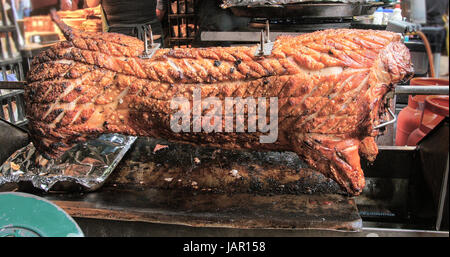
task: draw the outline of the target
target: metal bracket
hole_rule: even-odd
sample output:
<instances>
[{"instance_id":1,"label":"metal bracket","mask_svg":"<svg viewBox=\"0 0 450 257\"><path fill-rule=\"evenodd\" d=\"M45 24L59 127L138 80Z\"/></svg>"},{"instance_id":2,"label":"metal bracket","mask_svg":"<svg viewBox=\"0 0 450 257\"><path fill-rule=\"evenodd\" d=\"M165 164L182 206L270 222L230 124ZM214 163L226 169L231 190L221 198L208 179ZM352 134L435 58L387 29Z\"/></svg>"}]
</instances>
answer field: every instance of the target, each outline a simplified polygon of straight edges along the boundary
<instances>
[{"instance_id":1,"label":"metal bracket","mask_svg":"<svg viewBox=\"0 0 450 257\"><path fill-rule=\"evenodd\" d=\"M388 111L390 115L391 115L393 119L389 121L385 122L374 127L374 129L379 129L386 126L390 124L392 124L396 122L397 118L393 112L392 112L390 108L388 108Z\"/></svg>"},{"instance_id":2,"label":"metal bracket","mask_svg":"<svg viewBox=\"0 0 450 257\"><path fill-rule=\"evenodd\" d=\"M143 54L138 57L144 59L149 59L152 57L156 50L160 48L161 44L157 43L154 43L154 41L151 27L152 26L148 25L148 29L150 40L150 47L149 47L147 35L147 32L144 33L144 50Z\"/></svg>"}]
</instances>

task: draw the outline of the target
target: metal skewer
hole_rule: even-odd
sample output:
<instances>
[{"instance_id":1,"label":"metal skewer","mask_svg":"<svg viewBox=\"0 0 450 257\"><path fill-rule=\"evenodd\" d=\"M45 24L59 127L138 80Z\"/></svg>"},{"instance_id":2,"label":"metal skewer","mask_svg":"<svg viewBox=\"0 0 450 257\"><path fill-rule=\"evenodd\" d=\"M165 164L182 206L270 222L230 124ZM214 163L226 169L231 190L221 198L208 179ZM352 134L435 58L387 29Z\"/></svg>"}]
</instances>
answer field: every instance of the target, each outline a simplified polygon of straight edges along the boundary
<instances>
[{"instance_id":1,"label":"metal skewer","mask_svg":"<svg viewBox=\"0 0 450 257\"><path fill-rule=\"evenodd\" d=\"M145 31L144 36L144 55L148 55L149 54L148 49L148 45L147 34Z\"/></svg>"},{"instance_id":2,"label":"metal skewer","mask_svg":"<svg viewBox=\"0 0 450 257\"><path fill-rule=\"evenodd\" d=\"M147 31L145 31L144 36L144 50L142 55L140 56L139 57L143 59L147 59L151 58L154 53L158 48L159 50L160 44L158 43L154 43L154 40L151 26L149 24L148 27L148 31L149 35L147 35ZM150 45L149 47L148 36L150 39Z\"/></svg>"},{"instance_id":3,"label":"metal skewer","mask_svg":"<svg viewBox=\"0 0 450 257\"><path fill-rule=\"evenodd\" d=\"M153 48L154 46L154 42L152 30L151 25L148 25L148 29L150 37L150 47Z\"/></svg>"},{"instance_id":4,"label":"metal skewer","mask_svg":"<svg viewBox=\"0 0 450 257\"><path fill-rule=\"evenodd\" d=\"M259 56L263 56L264 54L264 35L263 30L261 30L260 39L260 46L258 54Z\"/></svg>"}]
</instances>

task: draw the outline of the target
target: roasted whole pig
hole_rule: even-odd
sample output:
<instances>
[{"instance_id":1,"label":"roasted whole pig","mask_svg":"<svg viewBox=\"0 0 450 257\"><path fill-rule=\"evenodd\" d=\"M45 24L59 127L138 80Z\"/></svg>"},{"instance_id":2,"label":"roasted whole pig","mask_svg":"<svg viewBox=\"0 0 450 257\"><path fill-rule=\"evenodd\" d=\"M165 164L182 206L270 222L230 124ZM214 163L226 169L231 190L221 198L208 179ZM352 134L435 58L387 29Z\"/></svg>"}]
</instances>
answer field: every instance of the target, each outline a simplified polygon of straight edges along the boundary
<instances>
[{"instance_id":1,"label":"roasted whole pig","mask_svg":"<svg viewBox=\"0 0 450 257\"><path fill-rule=\"evenodd\" d=\"M378 150L374 139L378 132L374 127L381 123L386 112L383 98L397 82L407 79L413 73L409 51L401 41L401 35L385 31L338 29L326 30L298 36L280 36L274 43L270 56L255 56L258 47L224 47L177 49L160 49L149 59L140 58L144 50L143 42L135 38L113 33L82 33L69 27L54 14L53 18L63 32L67 40L58 44L35 57L28 75L28 85L25 90L28 119L33 141L44 156L56 157L75 144L103 133L121 133L131 135L147 136L175 141L226 148L244 148L258 150L294 151L312 167L338 182L350 195L359 195L365 184L364 176L360 163L360 154L371 161L376 157ZM219 132L215 133L197 132L173 132L170 125L170 116L176 112L170 105L171 99L181 96L192 100L194 90L200 88L202 97L216 97L220 99L227 97L278 97L278 136L274 143L260 143L261 132Z\"/></svg>"}]
</instances>

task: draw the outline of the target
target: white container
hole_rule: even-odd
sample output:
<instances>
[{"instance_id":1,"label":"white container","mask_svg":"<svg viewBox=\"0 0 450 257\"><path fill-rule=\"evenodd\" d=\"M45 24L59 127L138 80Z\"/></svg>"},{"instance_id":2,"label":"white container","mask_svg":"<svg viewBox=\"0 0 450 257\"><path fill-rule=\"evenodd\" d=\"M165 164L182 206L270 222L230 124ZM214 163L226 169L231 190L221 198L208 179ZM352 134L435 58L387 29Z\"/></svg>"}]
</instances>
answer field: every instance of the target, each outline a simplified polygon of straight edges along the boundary
<instances>
[{"instance_id":1,"label":"white container","mask_svg":"<svg viewBox=\"0 0 450 257\"><path fill-rule=\"evenodd\" d=\"M375 12L373 16L373 22L371 22L375 25L381 25L383 20L383 8L381 7L379 7Z\"/></svg>"},{"instance_id":2,"label":"white container","mask_svg":"<svg viewBox=\"0 0 450 257\"><path fill-rule=\"evenodd\" d=\"M398 3L395 7L394 11L393 9L393 14L390 20L395 21L402 21L403 19L402 15L402 11L399 4Z\"/></svg>"},{"instance_id":3,"label":"white container","mask_svg":"<svg viewBox=\"0 0 450 257\"><path fill-rule=\"evenodd\" d=\"M384 9L383 12L383 16L382 23L383 25L387 25L389 20L390 20L393 14L393 10L391 9Z\"/></svg>"}]
</instances>

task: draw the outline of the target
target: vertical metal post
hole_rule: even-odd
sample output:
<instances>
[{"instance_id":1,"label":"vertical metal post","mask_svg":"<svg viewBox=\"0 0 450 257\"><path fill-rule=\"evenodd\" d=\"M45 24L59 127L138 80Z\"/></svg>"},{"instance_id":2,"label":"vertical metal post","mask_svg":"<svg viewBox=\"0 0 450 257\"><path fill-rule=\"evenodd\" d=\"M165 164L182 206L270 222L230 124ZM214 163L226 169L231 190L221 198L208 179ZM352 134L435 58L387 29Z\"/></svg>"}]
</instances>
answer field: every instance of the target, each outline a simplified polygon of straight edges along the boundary
<instances>
[{"instance_id":1,"label":"vertical metal post","mask_svg":"<svg viewBox=\"0 0 450 257\"><path fill-rule=\"evenodd\" d=\"M3 100L0 98L0 117L4 119L6 118L4 113L3 106ZM0 96L2 95L1 90L0 91Z\"/></svg>"},{"instance_id":2,"label":"vertical metal post","mask_svg":"<svg viewBox=\"0 0 450 257\"><path fill-rule=\"evenodd\" d=\"M3 64L1 68L2 69L2 73L3 79L4 81L8 81L7 75L6 68Z\"/></svg>"},{"instance_id":3,"label":"vertical metal post","mask_svg":"<svg viewBox=\"0 0 450 257\"><path fill-rule=\"evenodd\" d=\"M17 119L19 122L25 119L24 114L25 112L24 107L24 103L23 94L19 94L15 96L16 102L15 100L16 104L17 114L18 115Z\"/></svg>"},{"instance_id":4,"label":"vertical metal post","mask_svg":"<svg viewBox=\"0 0 450 257\"><path fill-rule=\"evenodd\" d=\"M440 196L438 206L438 210L436 224L436 230L440 230L442 223L442 222L444 211L445 200L448 188L448 184L449 164L449 156L447 156L447 161L442 182Z\"/></svg>"},{"instance_id":5,"label":"vertical metal post","mask_svg":"<svg viewBox=\"0 0 450 257\"><path fill-rule=\"evenodd\" d=\"M5 58L4 55L3 46L1 38L0 39L0 60Z\"/></svg>"},{"instance_id":6,"label":"vertical metal post","mask_svg":"<svg viewBox=\"0 0 450 257\"><path fill-rule=\"evenodd\" d=\"M7 107L9 114L9 121L14 124L15 124L16 120L15 119L14 110L13 112L11 97L8 97L7 100Z\"/></svg>"},{"instance_id":7,"label":"vertical metal post","mask_svg":"<svg viewBox=\"0 0 450 257\"><path fill-rule=\"evenodd\" d=\"M265 25L266 35L265 42L267 43L271 42L270 39L270 29L269 20L266 20L266 27Z\"/></svg>"},{"instance_id":8,"label":"vertical metal post","mask_svg":"<svg viewBox=\"0 0 450 257\"><path fill-rule=\"evenodd\" d=\"M144 31L144 54L146 54L147 56L148 52L148 44L147 33L148 32Z\"/></svg>"},{"instance_id":9,"label":"vertical metal post","mask_svg":"<svg viewBox=\"0 0 450 257\"><path fill-rule=\"evenodd\" d=\"M9 41L10 36L10 32L9 31L4 32L5 39L4 37L6 47L7 57L7 58L11 58L13 57L11 48L10 39ZM9 26L8 20L7 17L8 17L7 14L5 7L6 5L6 1L4 0L1 1L2 20L3 26Z\"/></svg>"},{"instance_id":10,"label":"vertical metal post","mask_svg":"<svg viewBox=\"0 0 450 257\"><path fill-rule=\"evenodd\" d=\"M179 38L181 38L181 29L180 18L179 14L181 13L180 10L180 4L179 0L175 0L177 1L177 26L178 32L177 39L176 39L178 47L180 47L180 42Z\"/></svg>"},{"instance_id":11,"label":"vertical metal post","mask_svg":"<svg viewBox=\"0 0 450 257\"><path fill-rule=\"evenodd\" d=\"M19 66L18 64L19 70L19 80L22 81L25 79L22 65L22 62L19 62Z\"/></svg>"},{"instance_id":12,"label":"vertical metal post","mask_svg":"<svg viewBox=\"0 0 450 257\"><path fill-rule=\"evenodd\" d=\"M150 47L153 48L154 46L154 40L152 30L151 25L148 25L148 30L150 38Z\"/></svg>"},{"instance_id":13,"label":"vertical metal post","mask_svg":"<svg viewBox=\"0 0 450 257\"><path fill-rule=\"evenodd\" d=\"M14 40L14 42L16 46L16 50L19 51L22 46L24 46L24 40L20 31L17 21L18 20L17 15L15 4L15 1L13 0L9 2L11 7L13 18L13 22L16 29L16 36L17 40Z\"/></svg>"},{"instance_id":14,"label":"vertical metal post","mask_svg":"<svg viewBox=\"0 0 450 257\"><path fill-rule=\"evenodd\" d=\"M184 19L185 21L185 33L186 31L185 37L184 37L186 41L185 42L186 46L188 42L188 40L187 42L189 36L188 29L188 17L185 15L186 18ZM187 14L188 13L188 9L187 9L188 7L187 0L184 0L184 8L185 6L184 14Z\"/></svg>"},{"instance_id":15,"label":"vertical metal post","mask_svg":"<svg viewBox=\"0 0 450 257\"><path fill-rule=\"evenodd\" d=\"M260 37L260 48L258 54L262 56L263 54L264 56L264 34L263 30L261 30Z\"/></svg>"}]
</instances>

